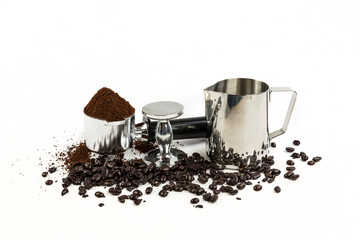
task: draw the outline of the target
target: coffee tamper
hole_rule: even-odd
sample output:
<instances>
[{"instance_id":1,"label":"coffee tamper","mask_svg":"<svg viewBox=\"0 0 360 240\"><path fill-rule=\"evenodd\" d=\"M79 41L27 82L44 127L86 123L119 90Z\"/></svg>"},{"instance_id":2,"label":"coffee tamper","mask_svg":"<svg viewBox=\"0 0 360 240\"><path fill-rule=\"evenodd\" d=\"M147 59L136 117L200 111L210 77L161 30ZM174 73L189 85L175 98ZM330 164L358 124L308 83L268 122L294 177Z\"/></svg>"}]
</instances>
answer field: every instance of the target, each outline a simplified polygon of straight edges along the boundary
<instances>
[{"instance_id":1,"label":"coffee tamper","mask_svg":"<svg viewBox=\"0 0 360 240\"><path fill-rule=\"evenodd\" d=\"M173 139L173 133L171 125L169 121L171 119L177 118L183 114L184 106L176 102L166 101L159 101L161 102L156 102L145 105L142 109L142 111L144 118L150 118L148 119L158 120L157 123L155 133L155 139L158 145L158 149L151 150L144 156L144 161L149 164L153 162L158 166L165 165L174 165L175 161L177 161L177 156L180 154L186 154L180 150L175 148L171 148L171 144Z\"/></svg>"}]
</instances>

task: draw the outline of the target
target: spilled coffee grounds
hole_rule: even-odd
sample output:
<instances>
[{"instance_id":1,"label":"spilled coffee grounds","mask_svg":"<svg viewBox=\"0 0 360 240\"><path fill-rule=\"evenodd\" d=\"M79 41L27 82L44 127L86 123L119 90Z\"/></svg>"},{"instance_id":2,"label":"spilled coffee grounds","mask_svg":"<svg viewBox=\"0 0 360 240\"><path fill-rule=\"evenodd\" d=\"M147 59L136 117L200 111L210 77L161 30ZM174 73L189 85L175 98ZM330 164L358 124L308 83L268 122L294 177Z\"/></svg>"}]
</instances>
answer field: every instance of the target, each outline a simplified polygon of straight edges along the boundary
<instances>
[{"instance_id":1,"label":"spilled coffee grounds","mask_svg":"<svg viewBox=\"0 0 360 240\"><path fill-rule=\"evenodd\" d=\"M155 143L139 140L135 140L133 143L133 147L137 150L142 153L146 153L152 150L157 148L157 145Z\"/></svg>"},{"instance_id":2,"label":"spilled coffee grounds","mask_svg":"<svg viewBox=\"0 0 360 240\"><path fill-rule=\"evenodd\" d=\"M116 92L108 88L104 87L99 90L92 98L89 102L84 109L84 113L88 116L109 121L120 121L122 120L135 114L135 110L130 104L130 103L123 98L119 96Z\"/></svg>"}]
</instances>

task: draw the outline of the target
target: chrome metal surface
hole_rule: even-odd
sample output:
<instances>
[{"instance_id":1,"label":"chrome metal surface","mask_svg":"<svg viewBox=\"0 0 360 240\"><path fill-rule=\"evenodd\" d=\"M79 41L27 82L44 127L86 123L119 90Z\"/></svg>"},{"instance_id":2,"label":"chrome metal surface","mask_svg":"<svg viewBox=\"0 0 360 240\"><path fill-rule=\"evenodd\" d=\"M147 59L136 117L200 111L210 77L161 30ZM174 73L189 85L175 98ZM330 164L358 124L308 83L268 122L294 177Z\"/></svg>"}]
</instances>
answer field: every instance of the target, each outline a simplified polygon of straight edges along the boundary
<instances>
[{"instance_id":1,"label":"chrome metal surface","mask_svg":"<svg viewBox=\"0 0 360 240\"><path fill-rule=\"evenodd\" d=\"M182 150L171 148L169 157L167 159L163 160L160 158L160 151L159 149L155 149L150 151L145 155L144 160L148 164L152 162L156 164L157 167L159 167L163 165L170 165L170 166L174 165L178 158L177 158L179 154L185 154Z\"/></svg>"},{"instance_id":2,"label":"chrome metal surface","mask_svg":"<svg viewBox=\"0 0 360 240\"><path fill-rule=\"evenodd\" d=\"M129 117L122 121L109 122L91 117L84 114L85 118L85 135L86 145L90 150L101 154L112 155L120 153L126 150L131 147L131 143L135 136L134 129L135 117L133 116Z\"/></svg>"},{"instance_id":3,"label":"chrome metal surface","mask_svg":"<svg viewBox=\"0 0 360 240\"><path fill-rule=\"evenodd\" d=\"M144 160L148 163L153 162L157 162L157 165L162 165L166 164L170 165L174 164L175 159L177 159L177 155L181 152L184 153L180 150L171 148L171 144L173 139L173 134L171 126L169 119L171 119L182 115L184 107L180 104L175 102L161 101L163 102L155 102L144 106L142 110L144 117L147 118L158 120L155 133L155 138L159 149L152 150L145 155Z\"/></svg>"},{"instance_id":4,"label":"chrome metal surface","mask_svg":"<svg viewBox=\"0 0 360 240\"><path fill-rule=\"evenodd\" d=\"M166 101L159 101L161 102L156 102L145 105L142 109L142 112L144 116L152 119L159 120L166 120L175 118L180 116L183 114L184 106L176 102Z\"/></svg>"},{"instance_id":5,"label":"chrome metal surface","mask_svg":"<svg viewBox=\"0 0 360 240\"><path fill-rule=\"evenodd\" d=\"M206 118L208 122L210 131L210 136L207 140L207 154L211 160L219 164L233 169L253 163L265 155L269 152L269 144L271 139L285 132L289 122L292 110L294 106L296 98L296 92L288 88L280 88L284 91L291 91L293 93L282 129L269 134L268 125L268 104L270 92L269 86L263 82L245 78L234 78L221 81L205 89L205 96ZM272 88L272 92L281 90L278 88Z\"/></svg>"}]
</instances>

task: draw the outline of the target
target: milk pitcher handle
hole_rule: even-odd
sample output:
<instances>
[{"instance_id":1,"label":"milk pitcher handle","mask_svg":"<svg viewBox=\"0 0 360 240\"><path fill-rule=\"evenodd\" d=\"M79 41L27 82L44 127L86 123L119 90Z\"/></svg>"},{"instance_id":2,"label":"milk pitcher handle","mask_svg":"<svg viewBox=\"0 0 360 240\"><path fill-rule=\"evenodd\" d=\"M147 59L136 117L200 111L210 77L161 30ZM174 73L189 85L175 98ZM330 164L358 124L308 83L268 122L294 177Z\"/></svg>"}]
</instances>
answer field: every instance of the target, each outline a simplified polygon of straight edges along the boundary
<instances>
[{"instance_id":1,"label":"milk pitcher handle","mask_svg":"<svg viewBox=\"0 0 360 240\"><path fill-rule=\"evenodd\" d=\"M271 96L272 92L292 92L292 96L290 101L286 115L282 128L273 132L269 134L269 139L271 140L276 137L284 133L287 129L290 119L295 103L296 102L297 94L293 89L285 87L274 87L269 89L269 101L271 100Z\"/></svg>"}]
</instances>

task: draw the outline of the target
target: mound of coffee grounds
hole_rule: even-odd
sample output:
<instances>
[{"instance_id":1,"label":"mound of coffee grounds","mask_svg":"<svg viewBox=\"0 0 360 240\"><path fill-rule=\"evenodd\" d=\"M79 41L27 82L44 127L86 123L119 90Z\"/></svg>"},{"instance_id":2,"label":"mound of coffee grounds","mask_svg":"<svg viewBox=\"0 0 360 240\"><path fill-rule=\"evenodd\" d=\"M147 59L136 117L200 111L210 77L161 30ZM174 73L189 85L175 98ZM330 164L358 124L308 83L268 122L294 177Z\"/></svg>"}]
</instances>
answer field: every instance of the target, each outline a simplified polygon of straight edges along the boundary
<instances>
[{"instance_id":1,"label":"mound of coffee grounds","mask_svg":"<svg viewBox=\"0 0 360 240\"><path fill-rule=\"evenodd\" d=\"M86 146L85 142L81 142L79 143L74 145L68 148L68 150L63 160L64 161L64 165L67 169L71 169L72 166L77 163L82 163L89 162L90 160L90 156L91 152Z\"/></svg>"},{"instance_id":2,"label":"mound of coffee grounds","mask_svg":"<svg viewBox=\"0 0 360 240\"><path fill-rule=\"evenodd\" d=\"M135 140L133 143L133 147L137 150L142 153L147 153L147 152L157 148L157 147L156 143L149 142L140 140Z\"/></svg>"},{"instance_id":3,"label":"mound of coffee grounds","mask_svg":"<svg viewBox=\"0 0 360 240\"><path fill-rule=\"evenodd\" d=\"M126 118L131 116L135 114L135 109L131 106L129 102L124 99L111 89L104 87L99 90L92 98L89 102L84 109L84 113L89 116L92 117L105 120L110 122L111 121L120 121Z\"/></svg>"}]
</instances>

